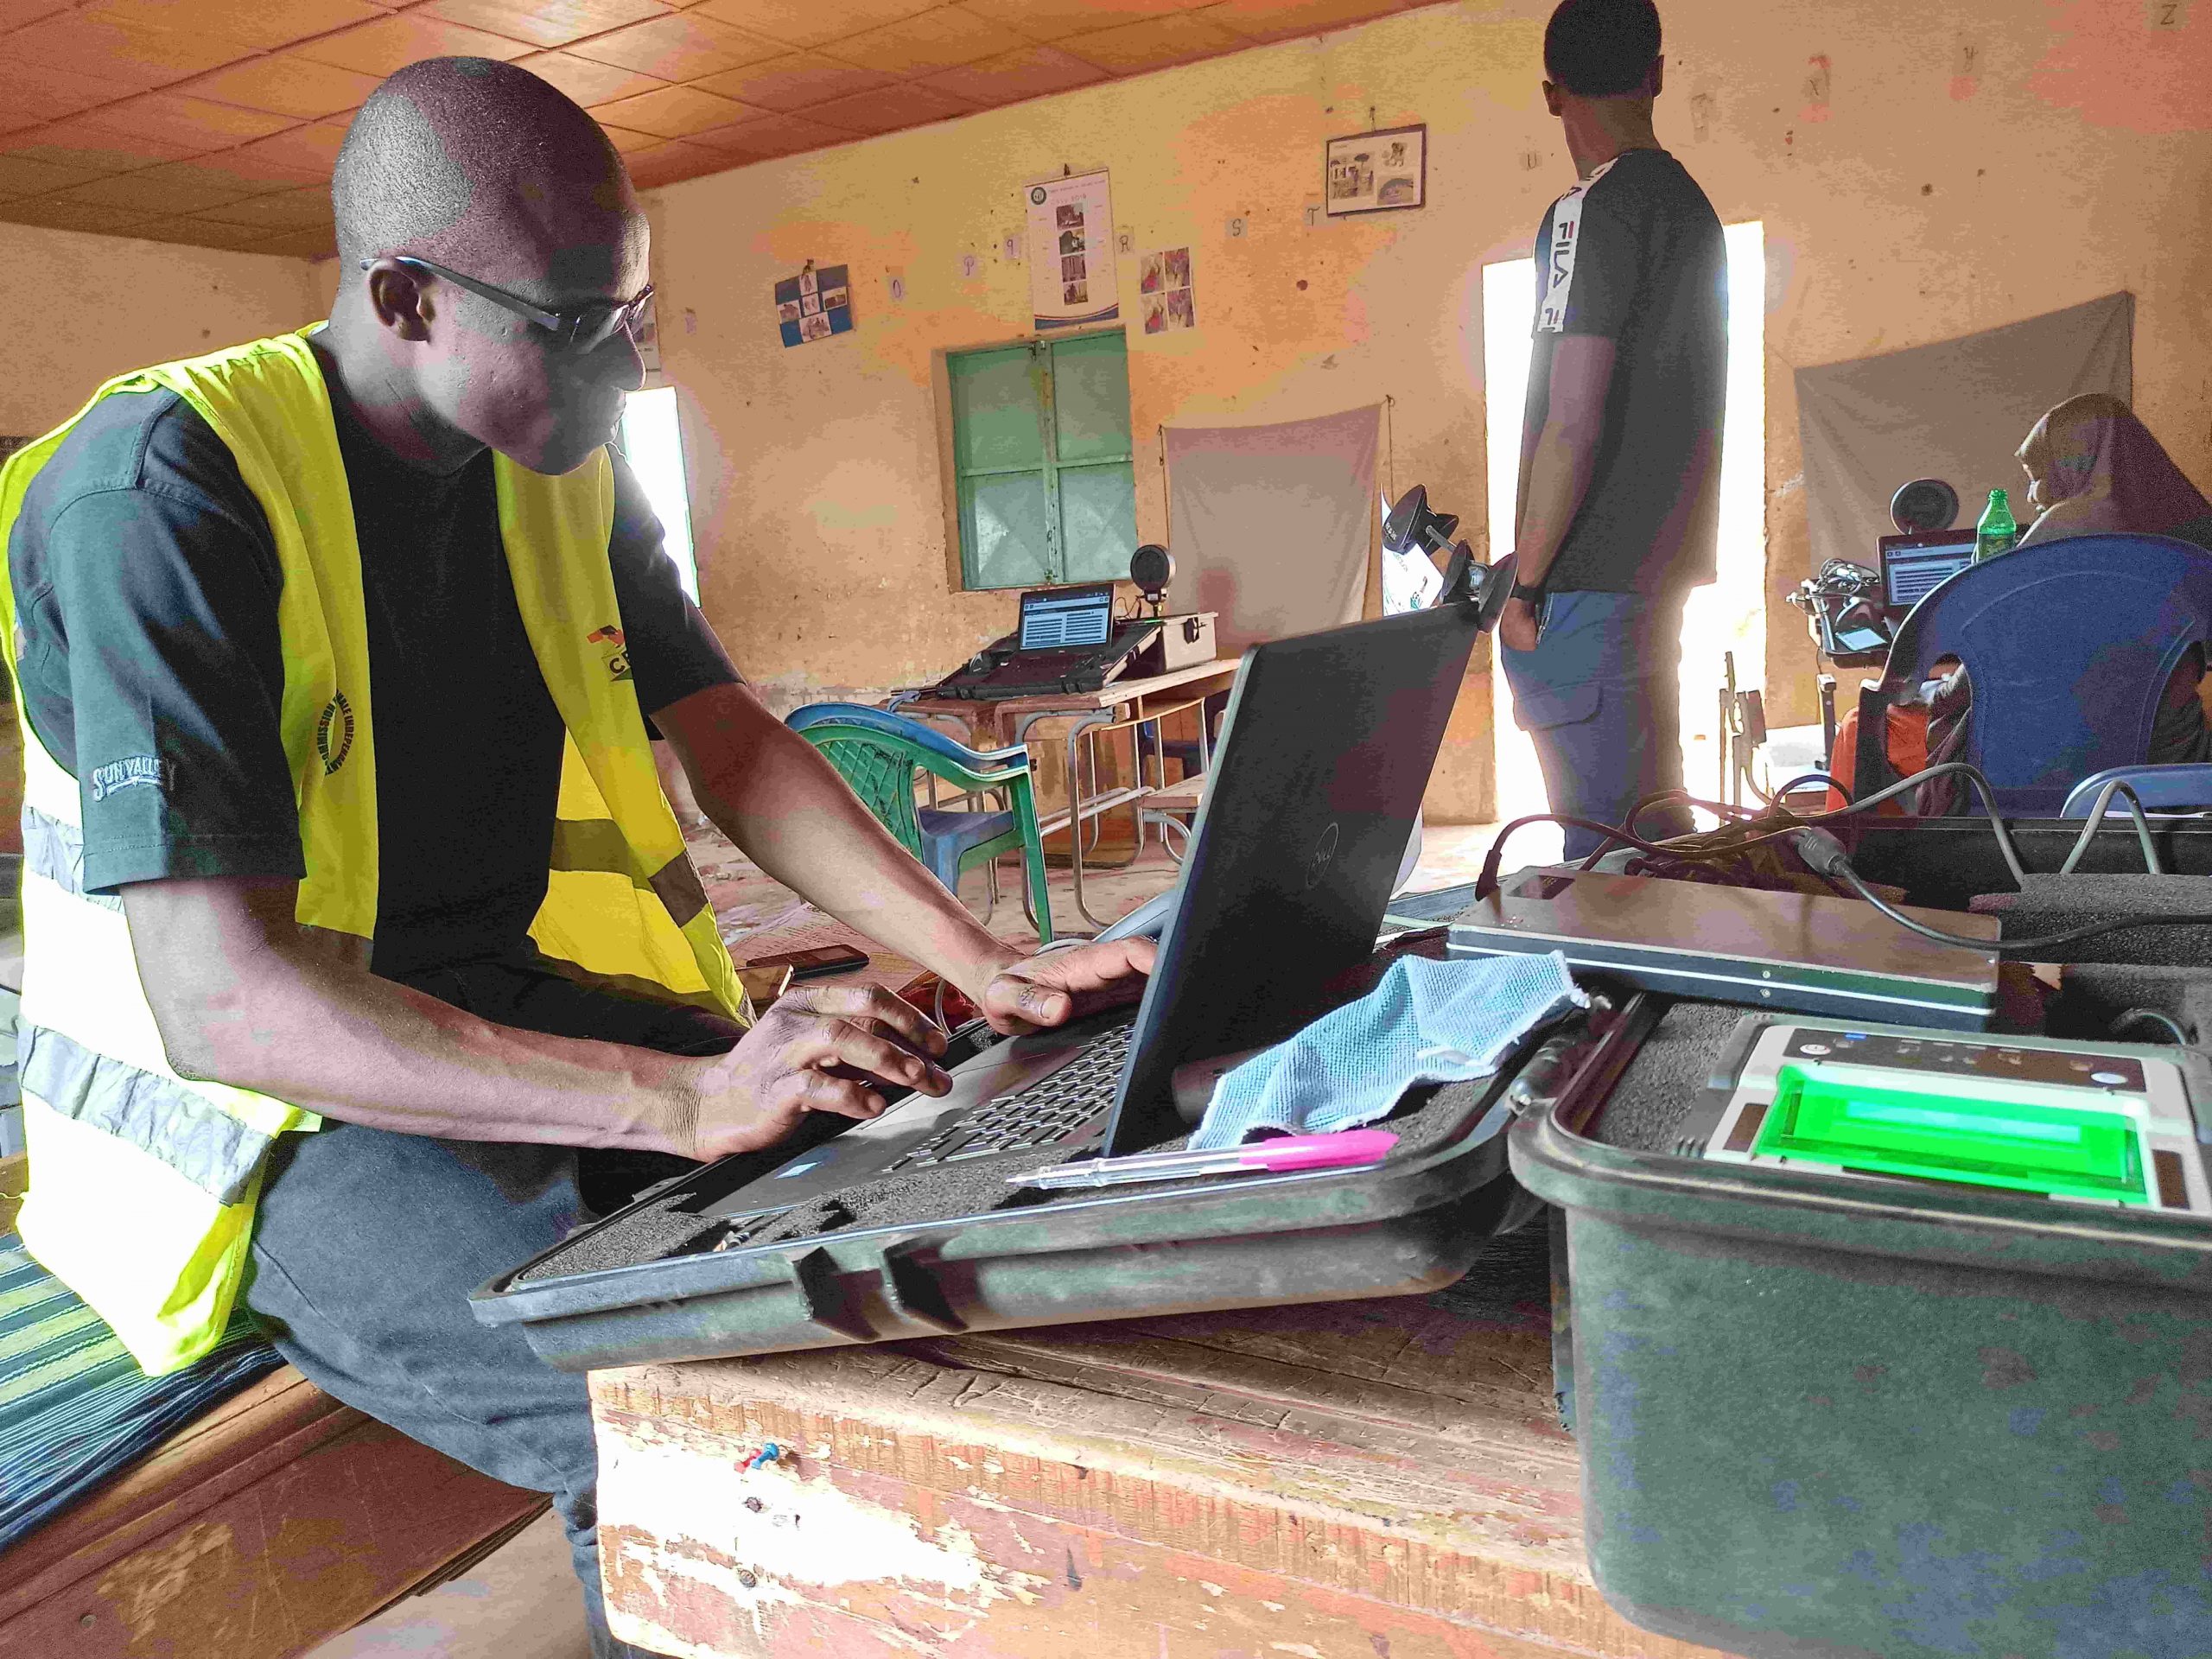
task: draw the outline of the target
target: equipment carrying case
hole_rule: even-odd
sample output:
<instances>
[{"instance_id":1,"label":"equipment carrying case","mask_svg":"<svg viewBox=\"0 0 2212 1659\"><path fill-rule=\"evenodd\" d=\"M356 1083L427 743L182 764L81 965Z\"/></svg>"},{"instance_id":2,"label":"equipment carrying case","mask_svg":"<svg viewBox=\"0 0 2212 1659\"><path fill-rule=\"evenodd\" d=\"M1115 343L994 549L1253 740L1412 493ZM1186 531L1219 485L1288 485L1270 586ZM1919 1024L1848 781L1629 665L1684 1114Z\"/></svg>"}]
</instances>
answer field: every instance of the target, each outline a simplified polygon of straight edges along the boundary
<instances>
[{"instance_id":1,"label":"equipment carrying case","mask_svg":"<svg viewBox=\"0 0 2212 1659\"><path fill-rule=\"evenodd\" d=\"M1586 1530L1592 1575L1611 1605L1644 1628L1759 1658L2176 1659L2212 1653L2212 1228L2153 1184L2144 1205L2073 1203L1985 1186L1719 1161L1699 1154L1694 1117L1728 1087L1765 1027L1845 1023L1645 996L1630 999L1561 1090L1509 1137L1514 1173L1564 1215L1561 1397L1583 1452ZM2203 1057L2170 1048L2190 1070L2197 1140L2203 1141ZM2112 1050L2112 1042L2025 1039L2061 1056ZM1967 1050L2004 1038L1936 1044Z\"/></svg>"},{"instance_id":2,"label":"equipment carrying case","mask_svg":"<svg viewBox=\"0 0 2212 1659\"><path fill-rule=\"evenodd\" d=\"M744 1355L1103 1319L1423 1293L1461 1277L1488 1237L1533 1218L1539 1208L1507 1176L1503 1131L1512 1113L1503 1096L1515 1069L1511 1061L1491 1079L1411 1090L1386 1123L1399 1141L1382 1164L1287 1174L1221 1176L1054 1192L1010 1185L1004 1159L901 1171L773 1214L721 1220L699 1212L792 1154L793 1145L718 1161L653 1191L474 1294L474 1313L487 1325L516 1325L539 1357L563 1370ZM1033 1154L1039 1168L1066 1158L1064 1147ZM1441 955L1440 930L1417 947Z\"/></svg>"}]
</instances>

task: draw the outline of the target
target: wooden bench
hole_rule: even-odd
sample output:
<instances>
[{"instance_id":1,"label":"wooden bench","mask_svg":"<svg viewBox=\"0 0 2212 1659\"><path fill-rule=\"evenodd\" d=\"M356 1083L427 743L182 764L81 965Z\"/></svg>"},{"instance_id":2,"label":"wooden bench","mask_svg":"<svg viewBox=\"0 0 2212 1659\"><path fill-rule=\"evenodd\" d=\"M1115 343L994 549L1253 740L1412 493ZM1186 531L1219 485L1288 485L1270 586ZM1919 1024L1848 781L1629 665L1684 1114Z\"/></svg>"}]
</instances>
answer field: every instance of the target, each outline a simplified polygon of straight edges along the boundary
<instances>
[{"instance_id":1,"label":"wooden bench","mask_svg":"<svg viewBox=\"0 0 2212 1659\"><path fill-rule=\"evenodd\" d=\"M880 1659L885 1653L1209 1659L1230 1653L1318 1659L1541 1659L1566 1655L1684 1659L1713 1652L1631 1628L1605 1605L1586 1569L1575 1446L1556 1425L1547 1300L1537 1237L1497 1247L1520 1271L1473 1274L1459 1287L1423 1297L1154 1319L598 1373L592 1379L602 1456L601 1535L615 1633L645 1648L716 1659L806 1653L824 1659ZM770 1441L795 1455L744 1468Z\"/></svg>"},{"instance_id":2,"label":"wooden bench","mask_svg":"<svg viewBox=\"0 0 2212 1659\"><path fill-rule=\"evenodd\" d=\"M0 1554L0 1655L69 1656L69 1659L292 1659L403 1598L465 1571L544 1510L548 1498L488 1478L335 1401L287 1365L197 1419L86 1499ZM23 1159L0 1160L0 1232L9 1229L26 1179Z\"/></svg>"}]
</instances>

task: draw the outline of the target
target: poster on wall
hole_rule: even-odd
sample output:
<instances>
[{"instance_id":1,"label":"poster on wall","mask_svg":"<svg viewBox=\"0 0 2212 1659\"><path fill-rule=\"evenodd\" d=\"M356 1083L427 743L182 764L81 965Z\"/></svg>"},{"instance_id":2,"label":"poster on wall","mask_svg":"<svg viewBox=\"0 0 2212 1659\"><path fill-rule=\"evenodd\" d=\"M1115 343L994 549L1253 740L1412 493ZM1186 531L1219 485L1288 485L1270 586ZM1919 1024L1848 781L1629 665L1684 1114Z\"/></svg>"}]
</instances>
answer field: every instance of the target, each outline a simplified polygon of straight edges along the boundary
<instances>
[{"instance_id":1,"label":"poster on wall","mask_svg":"<svg viewBox=\"0 0 2212 1659\"><path fill-rule=\"evenodd\" d=\"M849 332L853 328L848 268L845 264L818 269L810 260L798 276L778 282L773 288L774 304L782 342L786 348Z\"/></svg>"},{"instance_id":2,"label":"poster on wall","mask_svg":"<svg viewBox=\"0 0 2212 1659\"><path fill-rule=\"evenodd\" d=\"M1189 247L1183 247L1143 255L1140 264L1140 289L1143 333L1152 334L1195 327L1195 316Z\"/></svg>"},{"instance_id":3,"label":"poster on wall","mask_svg":"<svg viewBox=\"0 0 2212 1659\"><path fill-rule=\"evenodd\" d=\"M1326 141L1325 168L1325 212L1331 217L1420 207L1425 204L1425 124L1343 137Z\"/></svg>"},{"instance_id":4,"label":"poster on wall","mask_svg":"<svg viewBox=\"0 0 2212 1659\"><path fill-rule=\"evenodd\" d=\"M1024 192L1034 325L1039 331L1109 321L1118 317L1115 240L1106 171L1034 183Z\"/></svg>"}]
</instances>

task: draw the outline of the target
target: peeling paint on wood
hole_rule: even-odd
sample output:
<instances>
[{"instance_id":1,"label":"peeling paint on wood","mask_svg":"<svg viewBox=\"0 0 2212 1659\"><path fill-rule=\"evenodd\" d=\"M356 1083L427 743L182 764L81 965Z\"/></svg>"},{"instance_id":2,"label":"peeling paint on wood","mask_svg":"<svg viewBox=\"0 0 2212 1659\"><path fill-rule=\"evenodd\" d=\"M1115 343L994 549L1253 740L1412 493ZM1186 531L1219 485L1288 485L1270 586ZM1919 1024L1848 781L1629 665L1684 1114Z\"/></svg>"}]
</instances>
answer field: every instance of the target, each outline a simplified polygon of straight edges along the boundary
<instances>
[{"instance_id":1,"label":"peeling paint on wood","mask_svg":"<svg viewBox=\"0 0 2212 1659\"><path fill-rule=\"evenodd\" d=\"M1688 1659L1709 1651L1635 1630L1610 1612L1590 1581L1581 1548L1577 1459L1554 1423L1541 1311L1484 1309L1437 1297L1156 1320L603 1373L592 1380L605 1468L600 1503L611 1619L626 1641L692 1659L778 1655L1066 1656L1337 1659L1530 1659L1567 1652L1610 1659ZM766 1438L810 1448L797 1468L737 1472L732 1465Z\"/></svg>"}]
</instances>

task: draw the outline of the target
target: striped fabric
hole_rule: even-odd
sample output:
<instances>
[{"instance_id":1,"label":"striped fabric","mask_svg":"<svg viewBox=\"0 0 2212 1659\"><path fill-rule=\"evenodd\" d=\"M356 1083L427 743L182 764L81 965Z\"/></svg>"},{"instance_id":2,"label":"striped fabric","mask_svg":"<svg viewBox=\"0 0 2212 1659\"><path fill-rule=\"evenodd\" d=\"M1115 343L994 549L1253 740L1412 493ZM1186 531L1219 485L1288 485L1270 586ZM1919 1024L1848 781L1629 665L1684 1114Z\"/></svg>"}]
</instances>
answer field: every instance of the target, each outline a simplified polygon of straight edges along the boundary
<instances>
[{"instance_id":1,"label":"striped fabric","mask_svg":"<svg viewBox=\"0 0 2212 1659\"><path fill-rule=\"evenodd\" d=\"M15 1233L0 1234L0 1552L123 1470L198 1415L278 1367L283 1360L240 1311L221 1344L204 1358L177 1372L149 1379L98 1315L29 1256Z\"/></svg>"}]
</instances>

